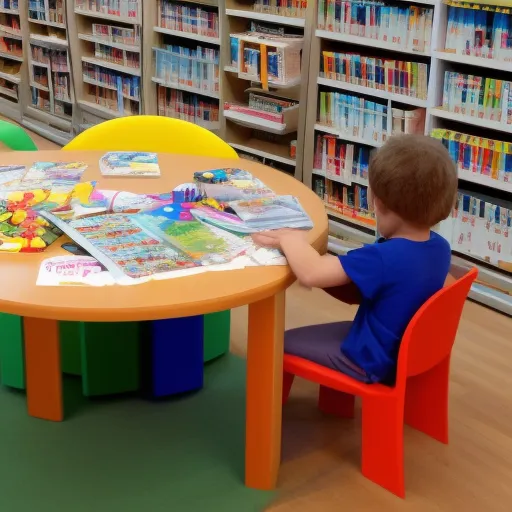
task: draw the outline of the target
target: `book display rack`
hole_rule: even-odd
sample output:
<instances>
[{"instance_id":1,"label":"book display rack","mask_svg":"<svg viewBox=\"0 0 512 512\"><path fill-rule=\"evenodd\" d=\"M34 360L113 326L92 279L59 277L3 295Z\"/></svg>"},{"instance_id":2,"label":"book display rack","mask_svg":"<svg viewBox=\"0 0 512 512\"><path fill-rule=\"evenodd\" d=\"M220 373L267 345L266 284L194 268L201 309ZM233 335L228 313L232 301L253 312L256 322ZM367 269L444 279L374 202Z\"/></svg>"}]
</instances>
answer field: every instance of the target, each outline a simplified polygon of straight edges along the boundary
<instances>
[{"instance_id":1,"label":"book display rack","mask_svg":"<svg viewBox=\"0 0 512 512\"><path fill-rule=\"evenodd\" d=\"M438 228L453 247L454 258L469 259L480 267L480 280L471 297L512 315L512 6L510 0L377 0L194 0L0 0L0 113L63 145L84 128L107 119L140 113L173 117L196 123L220 135L244 158L259 160L309 184L325 202L331 223L330 251L342 252L375 239L375 220L368 204L368 167L370 152L396 133L423 133L440 139L458 166L460 194L452 216Z\"/></svg>"}]
</instances>

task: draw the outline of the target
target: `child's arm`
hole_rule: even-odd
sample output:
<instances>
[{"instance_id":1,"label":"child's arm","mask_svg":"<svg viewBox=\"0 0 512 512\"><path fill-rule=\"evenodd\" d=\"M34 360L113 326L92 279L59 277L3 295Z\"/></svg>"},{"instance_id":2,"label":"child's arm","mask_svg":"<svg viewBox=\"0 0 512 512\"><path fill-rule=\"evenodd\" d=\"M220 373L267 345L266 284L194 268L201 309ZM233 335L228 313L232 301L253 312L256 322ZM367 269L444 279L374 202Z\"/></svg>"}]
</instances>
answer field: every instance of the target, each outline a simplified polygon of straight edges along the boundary
<instances>
[{"instance_id":1,"label":"child's arm","mask_svg":"<svg viewBox=\"0 0 512 512\"><path fill-rule=\"evenodd\" d=\"M259 245L270 247L279 247L285 255L290 266L295 275L301 284L307 287L329 288L347 284L350 280L344 270L338 257L331 255L321 255L308 243L304 232L295 230L280 230L261 234L254 234L253 239Z\"/></svg>"}]
</instances>

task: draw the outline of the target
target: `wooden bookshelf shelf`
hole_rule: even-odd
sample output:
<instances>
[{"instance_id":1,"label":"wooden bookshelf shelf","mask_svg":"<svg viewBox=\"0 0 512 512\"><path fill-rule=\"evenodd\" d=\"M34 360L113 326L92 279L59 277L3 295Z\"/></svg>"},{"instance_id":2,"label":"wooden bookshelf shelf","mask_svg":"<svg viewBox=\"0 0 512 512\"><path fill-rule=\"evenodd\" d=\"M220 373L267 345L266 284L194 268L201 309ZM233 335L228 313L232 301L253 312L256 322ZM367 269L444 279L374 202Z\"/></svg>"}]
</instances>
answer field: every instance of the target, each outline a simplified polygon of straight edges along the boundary
<instances>
[{"instance_id":1,"label":"wooden bookshelf shelf","mask_svg":"<svg viewBox=\"0 0 512 512\"><path fill-rule=\"evenodd\" d=\"M470 65L473 66L480 67L508 72L512 72L512 62L502 61L466 55L462 55L444 51L434 51L433 54L437 59L448 62L452 62L458 64Z\"/></svg>"},{"instance_id":2,"label":"wooden bookshelf shelf","mask_svg":"<svg viewBox=\"0 0 512 512\"><path fill-rule=\"evenodd\" d=\"M78 7L74 9L74 13L80 15L88 17L97 18L107 21L112 21L120 23L131 24L140 24L141 22L140 16L132 17L118 15L114 14L110 14L102 12L99 12L87 9L82 9Z\"/></svg>"},{"instance_id":3,"label":"wooden bookshelf shelf","mask_svg":"<svg viewBox=\"0 0 512 512\"><path fill-rule=\"evenodd\" d=\"M64 47L65 48L69 47L67 39L55 37L56 36L47 36L40 34L30 34L30 41L41 46L51 48L55 47L56 48Z\"/></svg>"},{"instance_id":4,"label":"wooden bookshelf shelf","mask_svg":"<svg viewBox=\"0 0 512 512\"><path fill-rule=\"evenodd\" d=\"M181 31L164 28L158 26L154 26L154 31L163 34L189 39L214 45L220 45L220 37L211 37L203 35L190 32Z\"/></svg>"},{"instance_id":5,"label":"wooden bookshelf shelf","mask_svg":"<svg viewBox=\"0 0 512 512\"><path fill-rule=\"evenodd\" d=\"M306 23L305 18L299 18L268 13L259 12L247 9L226 9L226 15L236 17L244 18L282 25L296 27L304 28Z\"/></svg>"},{"instance_id":6,"label":"wooden bookshelf shelf","mask_svg":"<svg viewBox=\"0 0 512 512\"><path fill-rule=\"evenodd\" d=\"M86 63L88 63L99 66L104 68L139 77L141 76L141 69L123 65L119 64L106 60L90 56L84 55L81 60Z\"/></svg>"},{"instance_id":7,"label":"wooden bookshelf shelf","mask_svg":"<svg viewBox=\"0 0 512 512\"><path fill-rule=\"evenodd\" d=\"M78 39L92 43L96 43L111 47L136 53L141 53L141 46L139 45L126 44L124 43L113 41L97 36L90 34L86 34L78 33Z\"/></svg>"}]
</instances>

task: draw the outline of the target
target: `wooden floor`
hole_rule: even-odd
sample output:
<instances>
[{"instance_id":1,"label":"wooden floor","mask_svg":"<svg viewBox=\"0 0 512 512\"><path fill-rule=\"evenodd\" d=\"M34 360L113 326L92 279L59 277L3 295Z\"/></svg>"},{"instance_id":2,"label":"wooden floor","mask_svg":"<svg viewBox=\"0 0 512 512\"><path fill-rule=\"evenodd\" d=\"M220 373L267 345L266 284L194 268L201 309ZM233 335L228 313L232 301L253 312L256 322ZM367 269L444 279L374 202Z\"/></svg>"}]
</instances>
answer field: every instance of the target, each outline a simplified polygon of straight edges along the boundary
<instances>
[{"instance_id":1,"label":"wooden floor","mask_svg":"<svg viewBox=\"0 0 512 512\"><path fill-rule=\"evenodd\" d=\"M512 512L512 319L468 301L465 308L452 359L452 378L450 398L450 446L444 446L410 429L405 432L406 500L400 500L363 478L360 473L360 420L340 420L322 416L315 408L316 386L299 380L293 388L291 398L284 411L283 426L283 459L279 479L280 499L267 510L274 512L338 512L342 510L358 512L440 512ZM287 328L309 324L352 319L356 308L340 304L319 290L309 291L294 285L287 294ZM247 308L241 308L233 312L232 351L245 354L247 334ZM54 144L35 135L34 139L41 149L57 148Z\"/></svg>"}]
</instances>

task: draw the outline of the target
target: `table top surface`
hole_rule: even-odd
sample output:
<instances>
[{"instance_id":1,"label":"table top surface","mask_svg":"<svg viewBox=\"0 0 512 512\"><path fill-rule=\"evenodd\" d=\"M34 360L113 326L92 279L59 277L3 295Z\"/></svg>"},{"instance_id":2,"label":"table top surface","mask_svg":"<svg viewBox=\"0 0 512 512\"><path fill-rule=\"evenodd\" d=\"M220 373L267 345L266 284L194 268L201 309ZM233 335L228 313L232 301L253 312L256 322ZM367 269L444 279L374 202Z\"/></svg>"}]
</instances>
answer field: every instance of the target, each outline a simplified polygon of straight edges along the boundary
<instances>
[{"instance_id":1,"label":"table top surface","mask_svg":"<svg viewBox=\"0 0 512 512\"><path fill-rule=\"evenodd\" d=\"M67 239L63 236L42 253L0 253L0 312L48 319L92 321L133 321L180 317L225 310L265 299L290 286L294 278L288 266L267 266L217 272L206 272L195 275L128 286L119 285L100 287L70 286L47 287L35 285L40 265L45 258L70 254L60 247ZM3 153L0 165L21 164L29 166L38 161L82 161L89 165L81 181L96 180L98 188L143 193L162 193L172 191L177 185L191 181L193 172L218 168L238 167L251 172L277 193L295 195L313 220L314 227L308 234L310 243L317 249L325 249L328 235L328 221L322 201L312 191L289 175L253 161L198 157L159 153L160 178L131 178L103 177L99 170L99 160L105 151L41 151Z\"/></svg>"}]
</instances>

